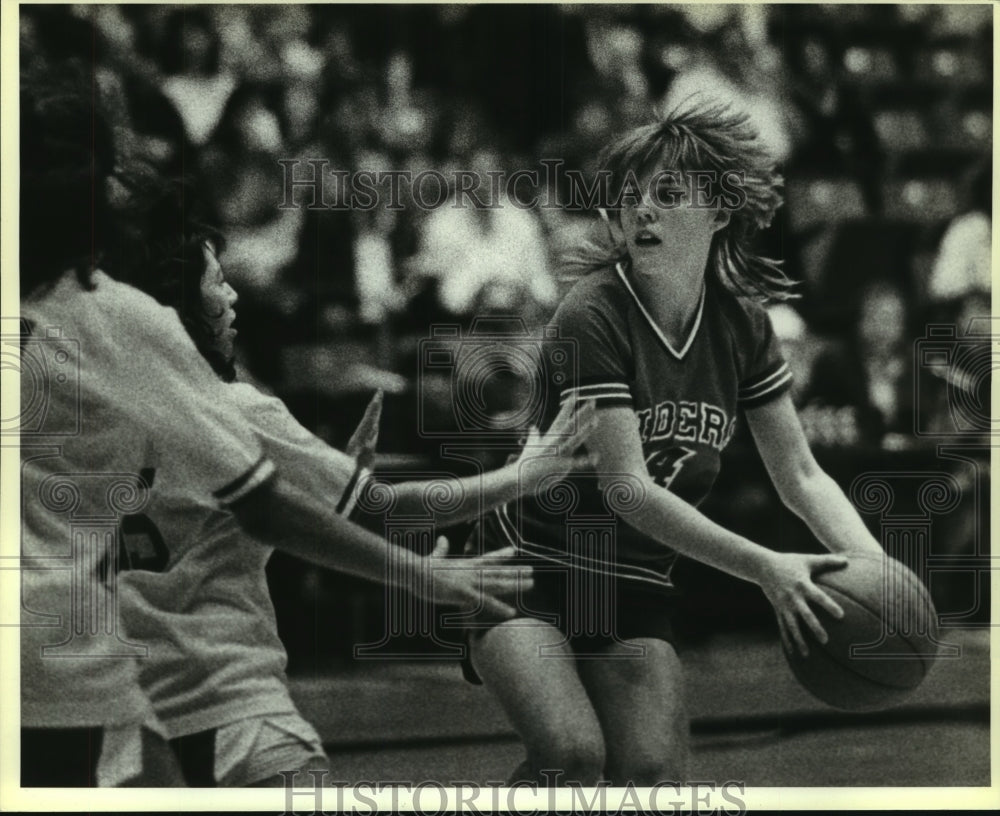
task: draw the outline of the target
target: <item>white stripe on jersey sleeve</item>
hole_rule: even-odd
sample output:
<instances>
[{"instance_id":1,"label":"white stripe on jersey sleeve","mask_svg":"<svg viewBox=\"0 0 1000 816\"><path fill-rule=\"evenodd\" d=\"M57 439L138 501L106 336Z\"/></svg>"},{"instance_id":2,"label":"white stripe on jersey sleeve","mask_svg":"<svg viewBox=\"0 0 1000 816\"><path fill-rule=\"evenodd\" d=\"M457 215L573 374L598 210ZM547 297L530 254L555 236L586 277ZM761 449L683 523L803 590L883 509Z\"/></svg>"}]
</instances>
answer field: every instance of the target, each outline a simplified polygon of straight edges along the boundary
<instances>
[{"instance_id":1,"label":"white stripe on jersey sleeve","mask_svg":"<svg viewBox=\"0 0 1000 816\"><path fill-rule=\"evenodd\" d=\"M785 362L778 370L753 385L740 389L738 396L739 402L754 401L782 388L792 380L792 373Z\"/></svg>"},{"instance_id":2,"label":"white stripe on jersey sleeve","mask_svg":"<svg viewBox=\"0 0 1000 816\"><path fill-rule=\"evenodd\" d=\"M623 404L631 405L632 401L631 391L626 383L602 383L589 385L571 387L563 390L560 397L561 404L572 398L582 399L592 399L598 403L613 401Z\"/></svg>"}]
</instances>

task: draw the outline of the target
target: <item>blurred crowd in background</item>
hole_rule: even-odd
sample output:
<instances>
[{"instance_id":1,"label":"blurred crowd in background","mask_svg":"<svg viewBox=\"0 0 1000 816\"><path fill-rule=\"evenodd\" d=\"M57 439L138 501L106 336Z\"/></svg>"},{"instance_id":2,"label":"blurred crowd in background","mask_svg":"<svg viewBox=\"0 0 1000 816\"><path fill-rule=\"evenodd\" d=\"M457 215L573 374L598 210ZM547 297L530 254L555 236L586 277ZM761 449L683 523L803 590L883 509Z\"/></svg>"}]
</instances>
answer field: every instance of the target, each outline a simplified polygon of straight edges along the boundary
<instances>
[{"instance_id":1,"label":"blurred crowd in background","mask_svg":"<svg viewBox=\"0 0 1000 816\"><path fill-rule=\"evenodd\" d=\"M388 392L380 450L429 466L442 439L418 434L413 417L440 431L455 419L452 372L421 372L420 341L442 322L468 327L474 315L520 315L529 331L545 323L561 292L558 255L594 229L595 213L511 206L344 210L283 207L285 160L322 158L341 171L515 171L551 158L587 172L609 138L698 92L710 93L748 111L785 174L787 206L759 241L801 284L801 299L774 308L772 318L796 372L795 396L807 433L818 450L848 451L847 480L876 454L925 450L937 440L913 433L916 413L927 432L954 429L955 398L940 375L914 364L914 345L931 322L958 326L955 344L976 345L964 335L970 318L989 315L992 172L992 8L988 5L384 5L179 5L21 6L21 69L75 59L114 109L122 154L161 173L193 178L207 215L228 238L223 264L237 292L243 375L282 396L304 424L334 443L344 443L374 388ZM766 479L751 467L736 481L721 483L709 512L743 530L777 523ZM502 413L524 396L515 379L500 377L484 395L488 410ZM965 407L988 414L988 380L973 384ZM301 566L293 579L321 596L323 577ZM966 541L980 518L967 515L944 534ZM736 440L731 457L746 456L746 440ZM795 545L796 537L780 523L777 532Z\"/></svg>"}]
</instances>

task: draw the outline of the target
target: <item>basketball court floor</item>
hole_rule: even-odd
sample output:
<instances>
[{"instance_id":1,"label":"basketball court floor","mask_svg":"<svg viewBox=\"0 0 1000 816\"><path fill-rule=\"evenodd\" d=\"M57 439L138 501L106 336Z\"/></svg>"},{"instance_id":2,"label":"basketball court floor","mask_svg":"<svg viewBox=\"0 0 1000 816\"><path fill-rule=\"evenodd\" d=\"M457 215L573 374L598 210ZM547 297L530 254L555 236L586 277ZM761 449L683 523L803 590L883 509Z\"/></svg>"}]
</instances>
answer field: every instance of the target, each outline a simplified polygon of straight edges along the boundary
<instances>
[{"instance_id":1,"label":"basketball court floor","mask_svg":"<svg viewBox=\"0 0 1000 816\"><path fill-rule=\"evenodd\" d=\"M874 713L842 713L815 700L795 682L776 641L762 636L718 637L684 653L689 710L692 718L692 753L689 779L742 782L749 787L871 786L985 786L990 784L990 659L988 630L942 630L942 640L960 647L959 657L938 660L920 688L900 706ZM321 677L292 677L293 692L305 716L317 726L333 762L332 780L399 782L502 782L524 757L520 743L488 691L464 682L457 663L434 662L363 661L349 671Z\"/></svg>"}]
</instances>

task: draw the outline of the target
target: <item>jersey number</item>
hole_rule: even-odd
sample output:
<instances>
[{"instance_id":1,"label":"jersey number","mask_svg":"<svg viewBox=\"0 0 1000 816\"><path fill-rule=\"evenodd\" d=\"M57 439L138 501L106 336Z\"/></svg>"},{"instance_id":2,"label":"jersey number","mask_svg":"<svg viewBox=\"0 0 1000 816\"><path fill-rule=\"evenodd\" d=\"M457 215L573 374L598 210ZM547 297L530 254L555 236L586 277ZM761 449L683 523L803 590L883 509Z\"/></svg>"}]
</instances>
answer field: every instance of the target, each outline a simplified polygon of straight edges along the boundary
<instances>
[{"instance_id":1,"label":"jersey number","mask_svg":"<svg viewBox=\"0 0 1000 816\"><path fill-rule=\"evenodd\" d=\"M668 489L680 472L685 460L694 455L695 451L684 447L675 447L671 449L655 451L646 458L647 471L653 477L654 483Z\"/></svg>"},{"instance_id":2,"label":"jersey number","mask_svg":"<svg viewBox=\"0 0 1000 816\"><path fill-rule=\"evenodd\" d=\"M159 573L164 571L169 560L169 552L164 539L153 520L144 514L124 515L119 521L117 571L140 570ZM155 468L145 468L140 473L140 477L150 490L155 476ZM107 559L98 571L106 581L109 577Z\"/></svg>"}]
</instances>

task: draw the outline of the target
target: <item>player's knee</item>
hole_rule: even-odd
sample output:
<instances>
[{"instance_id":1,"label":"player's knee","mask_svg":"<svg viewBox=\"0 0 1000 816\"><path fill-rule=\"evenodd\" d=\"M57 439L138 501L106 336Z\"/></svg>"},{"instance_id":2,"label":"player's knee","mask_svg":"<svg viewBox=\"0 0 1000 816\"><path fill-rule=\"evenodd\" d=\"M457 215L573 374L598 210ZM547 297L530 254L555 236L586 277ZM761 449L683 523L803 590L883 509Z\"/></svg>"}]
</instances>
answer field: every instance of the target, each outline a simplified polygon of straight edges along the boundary
<instances>
[{"instance_id":1,"label":"player's knee","mask_svg":"<svg viewBox=\"0 0 1000 816\"><path fill-rule=\"evenodd\" d=\"M605 762L605 749L603 739L600 734L577 733L552 741L534 754L534 764L541 782L549 779L561 784L572 781L591 786L597 783L602 776Z\"/></svg>"}]
</instances>

